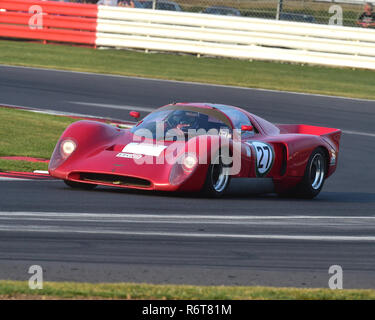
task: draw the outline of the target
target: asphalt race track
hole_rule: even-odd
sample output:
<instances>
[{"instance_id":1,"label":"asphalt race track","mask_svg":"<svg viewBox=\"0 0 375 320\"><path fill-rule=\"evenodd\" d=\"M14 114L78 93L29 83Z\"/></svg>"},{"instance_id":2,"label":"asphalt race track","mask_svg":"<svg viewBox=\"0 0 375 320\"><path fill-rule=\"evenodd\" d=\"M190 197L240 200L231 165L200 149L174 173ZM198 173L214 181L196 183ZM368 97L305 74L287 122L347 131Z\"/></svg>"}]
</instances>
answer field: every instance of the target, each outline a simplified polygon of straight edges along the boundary
<instances>
[{"instance_id":1,"label":"asphalt race track","mask_svg":"<svg viewBox=\"0 0 375 320\"><path fill-rule=\"evenodd\" d=\"M227 197L217 200L208 199L197 196L120 190L103 187L92 191L72 190L59 181L30 181L0 180L0 279L27 280L30 276L27 272L30 265L39 264L45 269L44 279L52 281L131 282L232 285L256 285L314 287L327 287L329 277L328 270L331 265L340 265L344 272L344 288L375 288L375 173L373 169L375 138L375 101L357 100L330 97L187 83L95 75L0 66L0 103L124 119L129 119L128 110L135 109L145 115L147 111L173 101L201 101L237 105L273 122L284 123L305 123L339 128L343 130L338 171L326 183L321 194L314 200L281 199L272 194L258 195L233 189Z\"/></svg>"}]
</instances>

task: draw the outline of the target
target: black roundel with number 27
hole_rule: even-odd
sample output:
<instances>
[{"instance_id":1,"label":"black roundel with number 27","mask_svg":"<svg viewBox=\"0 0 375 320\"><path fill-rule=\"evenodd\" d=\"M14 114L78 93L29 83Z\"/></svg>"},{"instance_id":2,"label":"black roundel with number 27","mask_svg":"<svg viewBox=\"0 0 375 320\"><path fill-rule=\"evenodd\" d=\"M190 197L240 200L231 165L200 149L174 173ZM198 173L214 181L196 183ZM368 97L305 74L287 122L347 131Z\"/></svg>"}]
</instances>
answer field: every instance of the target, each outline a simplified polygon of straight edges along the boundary
<instances>
[{"instance_id":1,"label":"black roundel with number 27","mask_svg":"<svg viewBox=\"0 0 375 320\"><path fill-rule=\"evenodd\" d=\"M251 144L253 146L255 153L255 164L256 176L261 177L267 175L273 166L275 158L275 155L273 147L269 144L262 142L256 141L252 141Z\"/></svg>"}]
</instances>

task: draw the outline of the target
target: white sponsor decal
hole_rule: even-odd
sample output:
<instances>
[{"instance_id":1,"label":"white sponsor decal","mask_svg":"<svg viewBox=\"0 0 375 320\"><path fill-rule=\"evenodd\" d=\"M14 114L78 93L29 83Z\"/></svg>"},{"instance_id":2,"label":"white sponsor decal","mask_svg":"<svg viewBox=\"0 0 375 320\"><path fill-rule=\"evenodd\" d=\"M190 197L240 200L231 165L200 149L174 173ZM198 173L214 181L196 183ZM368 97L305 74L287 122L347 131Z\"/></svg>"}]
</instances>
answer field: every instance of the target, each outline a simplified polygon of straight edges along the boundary
<instances>
[{"instance_id":1,"label":"white sponsor decal","mask_svg":"<svg viewBox=\"0 0 375 320\"><path fill-rule=\"evenodd\" d=\"M139 154L120 153L119 152L116 156L116 157L120 157L132 159L139 159L143 156Z\"/></svg>"},{"instance_id":2,"label":"white sponsor decal","mask_svg":"<svg viewBox=\"0 0 375 320\"><path fill-rule=\"evenodd\" d=\"M158 145L143 143L130 143L124 147L122 151L122 152L143 155L155 156L159 156L163 150L167 148L167 146L162 145Z\"/></svg>"},{"instance_id":3,"label":"white sponsor decal","mask_svg":"<svg viewBox=\"0 0 375 320\"><path fill-rule=\"evenodd\" d=\"M246 153L247 157L249 157L250 159L251 155L251 149L249 145L251 144L247 142L245 142Z\"/></svg>"},{"instance_id":4,"label":"white sponsor decal","mask_svg":"<svg viewBox=\"0 0 375 320\"><path fill-rule=\"evenodd\" d=\"M257 176L263 176L267 174L269 172L273 165L274 161L274 151L271 145L270 145L266 143L255 141L251 142L256 152L256 170Z\"/></svg>"}]
</instances>

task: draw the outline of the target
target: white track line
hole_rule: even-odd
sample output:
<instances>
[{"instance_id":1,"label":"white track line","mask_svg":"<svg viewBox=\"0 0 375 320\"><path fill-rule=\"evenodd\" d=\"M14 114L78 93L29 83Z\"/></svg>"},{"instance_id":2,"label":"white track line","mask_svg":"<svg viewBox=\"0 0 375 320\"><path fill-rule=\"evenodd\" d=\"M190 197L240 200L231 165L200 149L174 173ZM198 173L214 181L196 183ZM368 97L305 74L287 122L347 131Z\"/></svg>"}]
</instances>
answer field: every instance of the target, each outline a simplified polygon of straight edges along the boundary
<instances>
[{"instance_id":1,"label":"white track line","mask_svg":"<svg viewBox=\"0 0 375 320\"><path fill-rule=\"evenodd\" d=\"M224 88L228 88L241 90L258 91L264 92L283 93L298 95L318 97L328 98L333 99L339 99L356 101L371 102L375 102L373 99L355 98L319 94L298 92L277 90L273 89L254 88L244 87L229 85L225 85L205 83L197 82L185 81L171 80L152 78L119 75L105 74L90 72L75 71L52 69L54 68L43 68L22 66L18 66L6 65L0 64L0 67L36 70L50 72L72 73L92 76L105 77L119 78L141 80L149 81L154 82L161 82L183 84L212 87Z\"/></svg>"},{"instance_id":2,"label":"white track line","mask_svg":"<svg viewBox=\"0 0 375 320\"><path fill-rule=\"evenodd\" d=\"M241 221L237 220L233 221L223 220L175 220L166 218L157 220L149 220L126 218L119 219L109 218L84 218L76 219L78 218L48 217L22 217L22 219L16 219L13 217L4 217L0 216L0 221L33 222L55 222L84 223L93 222L102 224L106 223L127 224L142 224L153 225L157 224L162 225L218 225L245 226L261 226L298 227L304 226L305 227L315 227L320 226L325 228L334 226L336 228L341 226L350 227L352 231L356 230L359 227L368 227L370 223L374 223L374 221L370 219L364 220L360 222L352 218L352 221L320 220L308 221L310 222L299 220L290 220L286 221L280 220L277 221L273 220L245 220Z\"/></svg>"},{"instance_id":3,"label":"white track line","mask_svg":"<svg viewBox=\"0 0 375 320\"><path fill-rule=\"evenodd\" d=\"M67 233L82 234L99 234L129 236L185 237L190 238L221 238L244 239L287 240L330 241L360 241L375 242L375 236L359 235L334 235L330 234L316 235L311 235L305 227L314 226L334 227L330 231L325 229L327 233L337 230L340 226L344 226L346 230L362 232L359 228L366 227L367 232L369 232L368 226L375 225L375 216L305 216L301 215L295 216L270 216L250 215L246 216L212 215L177 215L155 214L145 214L81 213L47 212L22 212L1 211L0 216L0 231L17 232ZM176 232L152 230L135 230L131 223L147 225L147 229L152 224L159 224L163 225L172 224L182 225L195 224L205 225L209 224L224 225L269 225L282 227L289 226L293 228L303 226L307 234L244 234L242 228L242 233L235 234L222 232L218 233L202 232ZM40 221L47 221L50 225L39 225ZM98 222L100 225L90 225L90 222ZM58 225L62 221L71 225ZM7 221L13 221L7 226ZM112 222L116 225L107 225ZM253 232L254 229L247 229ZM129 232L129 228L134 229Z\"/></svg>"},{"instance_id":4,"label":"white track line","mask_svg":"<svg viewBox=\"0 0 375 320\"><path fill-rule=\"evenodd\" d=\"M151 112L157 110L154 108L140 107L136 106L120 105L107 104L99 103L82 102L70 101L66 101L69 103L81 105L85 105L89 106L105 108L117 109L124 110L133 110L138 111Z\"/></svg>"},{"instance_id":5,"label":"white track line","mask_svg":"<svg viewBox=\"0 0 375 320\"><path fill-rule=\"evenodd\" d=\"M0 181L30 181L31 179L18 178L4 177L0 177Z\"/></svg>"},{"instance_id":6,"label":"white track line","mask_svg":"<svg viewBox=\"0 0 375 320\"><path fill-rule=\"evenodd\" d=\"M125 213L90 213L68 212L45 212L35 211L37 212L29 211L0 211L0 216L15 216L22 217L26 216L35 217L39 216L42 217L66 217L89 218L104 218L108 217L115 218L138 218L149 219L154 218L177 219L186 219L190 220L201 219L236 220L247 220L251 219L272 220L276 219L283 220L298 219L302 220L313 219L335 219L339 220L346 219L352 219L357 220L370 219L375 220L375 216L319 216L297 215L278 216L276 215L271 216L257 215L196 215L192 214L188 215L151 214Z\"/></svg>"},{"instance_id":7,"label":"white track line","mask_svg":"<svg viewBox=\"0 0 375 320\"><path fill-rule=\"evenodd\" d=\"M29 112L45 114L61 116L70 116L86 118L100 119L114 121L122 121L124 120L96 116L85 114L78 113L66 112L48 109L40 109L32 107L14 105L0 102L0 106L3 106L13 108L21 108L21 110L27 111ZM27 109L22 109L22 108L26 108Z\"/></svg>"},{"instance_id":8,"label":"white track line","mask_svg":"<svg viewBox=\"0 0 375 320\"><path fill-rule=\"evenodd\" d=\"M139 214L121 214L99 213L62 213L40 212L0 212L0 220L20 222L27 221L45 221L54 222L61 221L74 223L79 222L119 223L125 224L129 223L146 224L178 224L182 225L193 224L235 225L263 225L296 226L322 226L326 227L333 226L343 226L350 227L352 231L356 228L365 226L368 227L373 225L375 228L375 216L363 216L359 217L351 216L250 216L188 215Z\"/></svg>"},{"instance_id":9,"label":"white track line","mask_svg":"<svg viewBox=\"0 0 375 320\"><path fill-rule=\"evenodd\" d=\"M373 133L369 133L354 131L343 130L343 133L347 134L358 135L364 136L375 137L375 134Z\"/></svg>"},{"instance_id":10,"label":"white track line","mask_svg":"<svg viewBox=\"0 0 375 320\"><path fill-rule=\"evenodd\" d=\"M46 226L48 227L38 226L0 225L0 231L5 231L49 233L63 233L86 234L93 234L131 236L146 236L169 237L201 238L219 238L242 239L252 239L275 240L296 240L319 241L336 241L375 242L375 236L334 236L326 235L322 236L308 235L286 235L250 234L236 234L214 233L201 233L179 232L168 232L146 231L128 231L112 230L92 229L94 230L86 229L74 229L60 226L58 227Z\"/></svg>"}]
</instances>

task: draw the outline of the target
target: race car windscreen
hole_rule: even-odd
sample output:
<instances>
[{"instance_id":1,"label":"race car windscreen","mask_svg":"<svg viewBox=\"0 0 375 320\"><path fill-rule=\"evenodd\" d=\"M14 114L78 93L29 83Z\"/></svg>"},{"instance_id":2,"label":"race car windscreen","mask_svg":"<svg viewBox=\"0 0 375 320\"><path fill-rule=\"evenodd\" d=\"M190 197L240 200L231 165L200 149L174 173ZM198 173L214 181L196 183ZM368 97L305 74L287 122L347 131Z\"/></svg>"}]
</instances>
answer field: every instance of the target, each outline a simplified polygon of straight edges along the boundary
<instances>
[{"instance_id":1,"label":"race car windscreen","mask_svg":"<svg viewBox=\"0 0 375 320\"><path fill-rule=\"evenodd\" d=\"M159 140L177 140L176 136L189 137L208 134L213 135L221 135L229 137L231 134L231 128L225 123L211 114L192 110L170 109L161 109L163 110L153 112L147 116L133 128L130 131L136 135Z\"/></svg>"}]
</instances>

